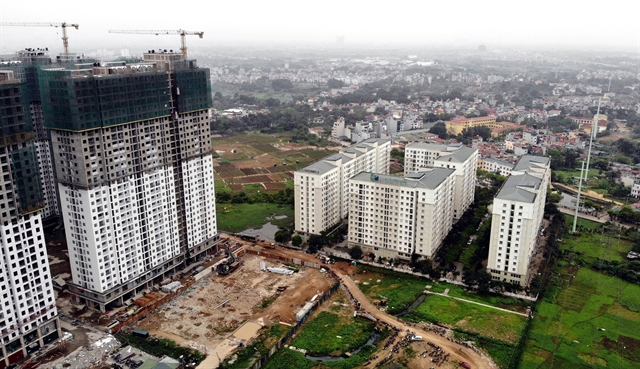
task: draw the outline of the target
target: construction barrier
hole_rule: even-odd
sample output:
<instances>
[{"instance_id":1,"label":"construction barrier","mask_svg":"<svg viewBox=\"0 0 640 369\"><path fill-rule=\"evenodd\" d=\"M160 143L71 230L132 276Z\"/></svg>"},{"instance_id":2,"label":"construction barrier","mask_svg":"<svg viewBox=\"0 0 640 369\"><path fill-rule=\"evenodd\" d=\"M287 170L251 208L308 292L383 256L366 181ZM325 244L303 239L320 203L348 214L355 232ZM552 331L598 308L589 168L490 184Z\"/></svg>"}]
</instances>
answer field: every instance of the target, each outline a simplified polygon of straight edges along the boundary
<instances>
[{"instance_id":1,"label":"construction barrier","mask_svg":"<svg viewBox=\"0 0 640 369\"><path fill-rule=\"evenodd\" d=\"M304 317L294 326L290 330L279 342L264 355L258 360L248 367L254 369L259 369L263 367L273 355L281 349L286 343L300 328L304 324L308 318L321 304L332 296L335 291L337 291L341 284L338 281L330 290L325 293L318 299L318 303L314 305ZM337 280L337 276L330 271L329 272L331 276L332 274Z\"/></svg>"},{"instance_id":2,"label":"construction barrier","mask_svg":"<svg viewBox=\"0 0 640 369\"><path fill-rule=\"evenodd\" d=\"M317 269L323 268L321 264L305 261L304 262L298 258L291 258L284 256L273 254L267 252L248 249L245 249L245 253L259 256L272 259L278 260L286 263L290 263L296 265L301 265L311 267Z\"/></svg>"}]
</instances>

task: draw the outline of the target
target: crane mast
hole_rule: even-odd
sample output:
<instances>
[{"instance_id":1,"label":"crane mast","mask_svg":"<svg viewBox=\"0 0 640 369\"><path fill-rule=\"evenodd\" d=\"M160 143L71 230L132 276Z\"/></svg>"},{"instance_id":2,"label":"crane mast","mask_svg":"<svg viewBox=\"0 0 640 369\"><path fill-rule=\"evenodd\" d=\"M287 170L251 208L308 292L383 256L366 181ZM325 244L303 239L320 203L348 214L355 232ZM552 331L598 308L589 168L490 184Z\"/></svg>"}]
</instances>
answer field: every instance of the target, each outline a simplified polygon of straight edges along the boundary
<instances>
[{"instance_id":1,"label":"crane mast","mask_svg":"<svg viewBox=\"0 0 640 369\"><path fill-rule=\"evenodd\" d=\"M188 31L180 29L178 30L109 30L109 33L135 34L142 34L165 35L177 35L181 36L181 50L183 58L186 59L187 57L187 52L186 35L196 35L200 37L198 38L203 38L204 32L200 31Z\"/></svg>"},{"instance_id":2,"label":"crane mast","mask_svg":"<svg viewBox=\"0 0 640 369\"><path fill-rule=\"evenodd\" d=\"M67 31L67 27L72 27L79 30L79 24L75 24L64 22L1 22L0 26L11 26L34 27L52 27L61 28L63 37L62 36L64 50L65 54L68 54L69 50Z\"/></svg>"}]
</instances>

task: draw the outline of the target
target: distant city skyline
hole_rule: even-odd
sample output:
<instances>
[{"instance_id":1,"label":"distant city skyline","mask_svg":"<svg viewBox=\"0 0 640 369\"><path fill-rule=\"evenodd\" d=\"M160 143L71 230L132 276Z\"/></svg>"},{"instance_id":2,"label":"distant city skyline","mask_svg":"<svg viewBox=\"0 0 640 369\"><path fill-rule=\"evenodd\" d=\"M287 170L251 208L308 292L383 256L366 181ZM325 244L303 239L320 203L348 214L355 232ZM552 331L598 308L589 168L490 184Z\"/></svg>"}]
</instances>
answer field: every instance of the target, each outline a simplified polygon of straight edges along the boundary
<instances>
[{"instance_id":1,"label":"distant city skyline","mask_svg":"<svg viewBox=\"0 0 640 369\"><path fill-rule=\"evenodd\" d=\"M178 2L128 2L116 0L94 7L75 1L52 2L35 0L28 3L4 2L0 5L0 22L69 22L81 24L79 30L69 29L70 52L85 52L99 48L180 48L179 36L129 35L107 33L109 29L182 29L205 32L203 40L191 36L187 43L194 49L221 46L314 45L337 46L337 37L343 37L344 46L402 47L410 45L485 45L489 48L509 46L587 47L595 49L617 49L640 52L640 23L636 20L640 11L640 1L610 1L606 3L583 1L464 1L433 2L396 1L392 3L377 1L326 1L322 3L303 3L291 1L258 1L252 0L203 2L188 0ZM48 47L54 54L62 50L61 31L56 28L0 27L0 53L5 54L27 47Z\"/></svg>"}]
</instances>

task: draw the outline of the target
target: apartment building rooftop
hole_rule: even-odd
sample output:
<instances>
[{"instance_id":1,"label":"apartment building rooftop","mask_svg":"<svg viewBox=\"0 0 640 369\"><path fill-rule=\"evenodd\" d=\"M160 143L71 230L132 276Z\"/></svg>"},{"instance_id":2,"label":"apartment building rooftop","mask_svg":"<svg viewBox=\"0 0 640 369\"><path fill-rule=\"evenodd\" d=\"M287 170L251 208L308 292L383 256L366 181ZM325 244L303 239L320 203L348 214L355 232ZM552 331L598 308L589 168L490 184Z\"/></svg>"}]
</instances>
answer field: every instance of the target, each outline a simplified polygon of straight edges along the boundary
<instances>
[{"instance_id":1,"label":"apartment building rooftop","mask_svg":"<svg viewBox=\"0 0 640 369\"><path fill-rule=\"evenodd\" d=\"M412 142L408 144L407 143L407 147L422 149L434 150L443 151L454 151L464 146L460 143L446 144L441 144L426 142Z\"/></svg>"},{"instance_id":2,"label":"apartment building rooftop","mask_svg":"<svg viewBox=\"0 0 640 369\"><path fill-rule=\"evenodd\" d=\"M403 178L390 175L386 175L364 172L363 172L356 175L351 179L363 181L368 180L379 183L412 188L416 188L435 189L450 175L455 172L455 170L446 168L435 168L432 170L423 172L411 173Z\"/></svg>"},{"instance_id":3,"label":"apartment building rooftop","mask_svg":"<svg viewBox=\"0 0 640 369\"><path fill-rule=\"evenodd\" d=\"M500 199L507 200L524 202L533 203L537 195L532 190L538 189L542 181L541 179L526 173L521 175L512 175L506 180L498 194L496 195L496 199Z\"/></svg>"},{"instance_id":4,"label":"apartment building rooftop","mask_svg":"<svg viewBox=\"0 0 640 369\"><path fill-rule=\"evenodd\" d=\"M524 155L517 163L513 169L515 171L519 171L528 170L532 165L543 166L548 166L550 158L546 157L528 155Z\"/></svg>"},{"instance_id":5,"label":"apartment building rooftop","mask_svg":"<svg viewBox=\"0 0 640 369\"><path fill-rule=\"evenodd\" d=\"M318 174L322 174L336 168L336 166L324 161L325 160L321 160L308 166L298 171L302 172Z\"/></svg>"},{"instance_id":6,"label":"apartment building rooftop","mask_svg":"<svg viewBox=\"0 0 640 369\"><path fill-rule=\"evenodd\" d=\"M477 150L466 146L462 146L459 148L450 155L440 157L436 160L442 161L446 161L453 162L462 163L469 159L469 157L477 154Z\"/></svg>"}]
</instances>

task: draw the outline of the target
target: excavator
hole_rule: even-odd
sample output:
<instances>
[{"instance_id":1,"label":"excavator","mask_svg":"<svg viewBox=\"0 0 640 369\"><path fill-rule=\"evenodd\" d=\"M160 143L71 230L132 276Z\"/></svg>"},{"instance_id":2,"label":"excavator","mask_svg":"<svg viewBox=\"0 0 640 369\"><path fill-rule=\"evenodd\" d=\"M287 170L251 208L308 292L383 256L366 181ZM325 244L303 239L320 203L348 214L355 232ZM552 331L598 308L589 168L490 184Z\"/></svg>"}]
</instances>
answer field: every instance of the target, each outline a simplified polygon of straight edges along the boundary
<instances>
[{"instance_id":1,"label":"excavator","mask_svg":"<svg viewBox=\"0 0 640 369\"><path fill-rule=\"evenodd\" d=\"M239 257L234 254L231 250L227 244L225 251L228 257L216 265L216 271L218 275L227 275L235 271L238 267L242 265L242 262Z\"/></svg>"}]
</instances>

